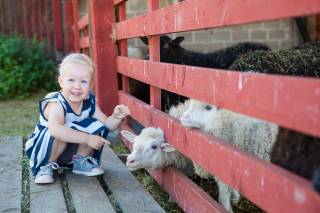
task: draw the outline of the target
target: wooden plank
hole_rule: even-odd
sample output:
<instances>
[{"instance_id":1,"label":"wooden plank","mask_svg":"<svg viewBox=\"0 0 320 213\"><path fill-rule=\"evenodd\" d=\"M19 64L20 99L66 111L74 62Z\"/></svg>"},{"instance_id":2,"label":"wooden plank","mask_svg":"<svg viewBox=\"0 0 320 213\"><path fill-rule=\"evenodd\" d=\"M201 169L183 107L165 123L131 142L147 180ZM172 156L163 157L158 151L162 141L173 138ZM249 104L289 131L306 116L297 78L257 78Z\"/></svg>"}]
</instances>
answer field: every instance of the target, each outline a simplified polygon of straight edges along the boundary
<instances>
[{"instance_id":1,"label":"wooden plank","mask_svg":"<svg viewBox=\"0 0 320 213\"><path fill-rule=\"evenodd\" d=\"M62 20L61 22L62 16L62 12L61 7L60 0L53 0L52 4L53 8L52 7L53 13L53 21L54 27L53 31L54 35L54 43L55 51L59 51L63 50L63 46L62 29Z\"/></svg>"},{"instance_id":2,"label":"wooden plank","mask_svg":"<svg viewBox=\"0 0 320 213\"><path fill-rule=\"evenodd\" d=\"M116 213L113 207L105 193L101 187L98 181L95 177L87 177L85 176L72 174L71 171L66 171L66 178L68 183L69 189L71 193L74 205L77 213L88 213L86 212L95 213L105 212Z\"/></svg>"},{"instance_id":3,"label":"wooden plank","mask_svg":"<svg viewBox=\"0 0 320 213\"><path fill-rule=\"evenodd\" d=\"M89 21L88 15L83 16L79 21L78 19L77 25L79 30L81 30L86 27L88 27Z\"/></svg>"},{"instance_id":4,"label":"wooden plank","mask_svg":"<svg viewBox=\"0 0 320 213\"><path fill-rule=\"evenodd\" d=\"M124 3L128 0L113 0L114 7L115 6L116 6L120 4Z\"/></svg>"},{"instance_id":5,"label":"wooden plank","mask_svg":"<svg viewBox=\"0 0 320 213\"><path fill-rule=\"evenodd\" d=\"M244 114L272 122L282 126L316 136L320 137L320 80L315 78L307 78L287 76L270 75L248 72L241 72L204 68L153 62L143 60L131 59L124 57L117 57L117 62L118 72L124 75L134 78L138 80L188 97L193 98Z\"/></svg>"},{"instance_id":6,"label":"wooden plank","mask_svg":"<svg viewBox=\"0 0 320 213\"><path fill-rule=\"evenodd\" d=\"M72 4L73 20L73 25L72 23L74 38L74 48L75 52L80 52L79 41L80 34L79 33L78 24L77 24L79 19L78 10L78 0L72 0Z\"/></svg>"},{"instance_id":7,"label":"wooden plank","mask_svg":"<svg viewBox=\"0 0 320 213\"><path fill-rule=\"evenodd\" d=\"M143 187L130 172L127 168L108 146L105 146L103 150L101 162L102 167L105 171L103 178L110 189L122 212L127 213L156 212L165 212L159 205Z\"/></svg>"},{"instance_id":8,"label":"wooden plank","mask_svg":"<svg viewBox=\"0 0 320 213\"><path fill-rule=\"evenodd\" d=\"M89 48L90 47L89 38L87 35L86 37L82 37L79 41L79 47L82 49Z\"/></svg>"},{"instance_id":9,"label":"wooden plank","mask_svg":"<svg viewBox=\"0 0 320 213\"><path fill-rule=\"evenodd\" d=\"M24 37L28 38L32 38L32 5L29 0L23 0L23 8L24 18L23 16L24 22Z\"/></svg>"},{"instance_id":10,"label":"wooden plank","mask_svg":"<svg viewBox=\"0 0 320 213\"><path fill-rule=\"evenodd\" d=\"M72 29L73 23L73 15L72 0L65 0L64 3L64 10L63 8L64 15L64 19L65 27L64 25L65 37L65 51L68 53L73 52L75 51L74 46L74 34Z\"/></svg>"},{"instance_id":11,"label":"wooden plank","mask_svg":"<svg viewBox=\"0 0 320 213\"><path fill-rule=\"evenodd\" d=\"M131 19L121 22L115 24L116 30L117 40L121 39L130 38L148 35L153 35L187 31L205 29L214 27L218 27L249 23L302 16L312 14L320 13L320 0L308 0L307 5L304 1L298 0L273 0L263 1L241 0L231 0L227 1L221 0L188 0L162 8L146 15L137 16Z\"/></svg>"},{"instance_id":12,"label":"wooden plank","mask_svg":"<svg viewBox=\"0 0 320 213\"><path fill-rule=\"evenodd\" d=\"M21 212L21 207L22 195L21 191L22 187L22 170L21 166L22 152L22 137L0 137L0 174L1 172L0 179L0 212Z\"/></svg>"},{"instance_id":13,"label":"wooden plank","mask_svg":"<svg viewBox=\"0 0 320 213\"><path fill-rule=\"evenodd\" d=\"M197 130L183 127L177 120L149 105L144 103L129 95L119 91L119 102L126 105L130 108L131 116L145 126L156 126L163 129L167 140L183 154L199 164L207 171L215 175L229 185L237 190L246 197L268 212L286 212L290 205L290 212L317 212L320 208L320 197L313 188L310 182L279 167L251 155L229 144L217 139L210 135Z\"/></svg>"},{"instance_id":14,"label":"wooden plank","mask_svg":"<svg viewBox=\"0 0 320 213\"><path fill-rule=\"evenodd\" d=\"M35 213L41 213L45 212L56 213L63 213L61 212L68 213L62 190L59 177L55 175L55 179L54 183L50 184L42 184L42 185L34 183L34 178L32 175L31 170L29 170L30 178L30 212Z\"/></svg>"},{"instance_id":15,"label":"wooden plank","mask_svg":"<svg viewBox=\"0 0 320 213\"><path fill-rule=\"evenodd\" d=\"M93 56L93 60L96 66L96 71L95 87L98 103L103 112L109 115L112 114L114 107L118 104L117 90L118 92L116 65L115 59L116 57L116 47L110 35L114 34L113 33L113 25L115 22L114 17L114 9L112 1L106 1L93 0L89 1L90 13L90 19L91 33L90 38Z\"/></svg>"},{"instance_id":16,"label":"wooden plank","mask_svg":"<svg viewBox=\"0 0 320 213\"><path fill-rule=\"evenodd\" d=\"M227 212L222 206L205 192L198 186L194 183L187 177L174 167L168 167L160 171L151 170L147 170L148 172L158 183L176 202L179 206L184 212ZM132 144L127 141L126 139L122 138L122 142L132 151ZM128 126L122 124L121 128L133 132Z\"/></svg>"}]
</instances>

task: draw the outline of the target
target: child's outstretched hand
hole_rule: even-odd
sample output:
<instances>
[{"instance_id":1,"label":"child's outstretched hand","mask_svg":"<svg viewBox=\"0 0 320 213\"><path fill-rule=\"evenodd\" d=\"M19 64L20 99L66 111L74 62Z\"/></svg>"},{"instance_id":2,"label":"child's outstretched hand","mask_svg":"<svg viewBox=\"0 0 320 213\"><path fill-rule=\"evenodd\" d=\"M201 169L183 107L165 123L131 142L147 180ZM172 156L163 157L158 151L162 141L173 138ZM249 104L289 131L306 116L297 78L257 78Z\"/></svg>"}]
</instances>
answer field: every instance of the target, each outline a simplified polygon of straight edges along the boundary
<instances>
[{"instance_id":1,"label":"child's outstretched hand","mask_svg":"<svg viewBox=\"0 0 320 213\"><path fill-rule=\"evenodd\" d=\"M120 120L124 118L131 113L130 112L130 111L128 107L124 105L117 105L114 109L114 111L112 115L115 118Z\"/></svg>"},{"instance_id":2,"label":"child's outstretched hand","mask_svg":"<svg viewBox=\"0 0 320 213\"><path fill-rule=\"evenodd\" d=\"M87 144L94 149L98 150L102 148L102 146L106 144L108 145L112 144L109 141L99 136L95 135L88 135Z\"/></svg>"}]
</instances>

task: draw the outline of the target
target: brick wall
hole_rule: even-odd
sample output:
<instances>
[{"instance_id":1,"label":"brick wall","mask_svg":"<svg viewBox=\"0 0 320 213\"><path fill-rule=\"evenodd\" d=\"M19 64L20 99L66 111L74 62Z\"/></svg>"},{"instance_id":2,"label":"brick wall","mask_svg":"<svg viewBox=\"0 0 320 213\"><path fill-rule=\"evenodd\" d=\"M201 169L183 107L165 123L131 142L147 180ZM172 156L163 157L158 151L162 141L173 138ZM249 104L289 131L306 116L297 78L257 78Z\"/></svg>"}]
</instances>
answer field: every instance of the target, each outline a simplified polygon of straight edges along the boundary
<instances>
[{"instance_id":1,"label":"brick wall","mask_svg":"<svg viewBox=\"0 0 320 213\"><path fill-rule=\"evenodd\" d=\"M182 44L186 48L203 52L207 52L212 51L229 46L242 41L252 41L265 43L273 49L277 49L290 47L300 43L300 38L293 19L288 19L284 20L262 22L251 24L235 26L190 32L173 34L172 37L183 35L185 39ZM128 18L145 13L147 8L146 0L135 0L133 1L127 1L126 5ZM129 45L142 47L144 45L137 39L130 39ZM178 2L178 0L161 0L161 7L165 6L172 3Z\"/></svg>"},{"instance_id":2,"label":"brick wall","mask_svg":"<svg viewBox=\"0 0 320 213\"><path fill-rule=\"evenodd\" d=\"M196 31L192 32L178 33L170 35L172 37L180 36L180 35L185 37L185 39L181 45L189 49L204 52L208 52L223 48L242 41L252 41L266 43L270 48L275 49L285 48L297 45L302 42L298 32L294 19L286 19L284 20L280 20L255 23L251 24L227 27ZM147 7L147 0L130 0L126 2L127 14L127 18L129 18L146 13ZM79 0L79 12L80 17L87 13L88 0ZM129 39L128 45L145 48L145 45L138 39ZM160 0L160 7L163 7L173 3L179 2L179 0Z\"/></svg>"}]
</instances>

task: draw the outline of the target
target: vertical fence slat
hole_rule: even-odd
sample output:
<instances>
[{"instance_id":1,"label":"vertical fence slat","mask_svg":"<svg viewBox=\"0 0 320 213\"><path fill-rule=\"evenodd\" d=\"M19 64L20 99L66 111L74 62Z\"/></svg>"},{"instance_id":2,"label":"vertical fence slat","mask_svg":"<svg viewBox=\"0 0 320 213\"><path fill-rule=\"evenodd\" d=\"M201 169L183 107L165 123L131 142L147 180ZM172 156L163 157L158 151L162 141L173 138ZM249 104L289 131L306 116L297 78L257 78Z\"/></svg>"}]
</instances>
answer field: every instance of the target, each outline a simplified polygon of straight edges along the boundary
<instances>
[{"instance_id":1,"label":"vertical fence slat","mask_svg":"<svg viewBox=\"0 0 320 213\"><path fill-rule=\"evenodd\" d=\"M110 36L112 32L113 23L115 23L114 16L114 10L112 1L104 1L92 0L89 1L90 13L91 21L90 19L91 29L91 34L90 32L91 40L91 45L93 52L93 59L95 63L97 72L96 79L96 92L99 105L104 113L111 114L113 111L113 109L118 102L117 90L118 90L117 80L116 63L116 51L115 46Z\"/></svg>"},{"instance_id":2,"label":"vertical fence slat","mask_svg":"<svg viewBox=\"0 0 320 213\"><path fill-rule=\"evenodd\" d=\"M63 8L64 16L64 27L65 37L64 35L65 43L65 50L68 54L69 53L74 51L74 36L72 28L73 22L73 15L72 0L65 0L64 3L64 10Z\"/></svg>"},{"instance_id":3,"label":"vertical fence slat","mask_svg":"<svg viewBox=\"0 0 320 213\"><path fill-rule=\"evenodd\" d=\"M60 0L54 0L52 1L53 15L53 25L54 43L54 47L55 51L62 51L63 49L62 23L62 10L60 2Z\"/></svg>"},{"instance_id":4,"label":"vertical fence slat","mask_svg":"<svg viewBox=\"0 0 320 213\"><path fill-rule=\"evenodd\" d=\"M148 41L149 46L150 60L155 62L160 61L160 55L159 53L160 49L159 40L159 36L155 35L157 36L149 36L149 43ZM153 86L150 86L150 104L155 107L159 109L161 109L161 89ZM148 12L151 12L158 9L159 7L159 0L148 0Z\"/></svg>"},{"instance_id":5,"label":"vertical fence slat","mask_svg":"<svg viewBox=\"0 0 320 213\"><path fill-rule=\"evenodd\" d=\"M78 24L77 24L79 19L78 10L78 0L72 0L73 14L73 25L74 41L74 48L75 52L80 52L79 41L79 33Z\"/></svg>"}]
</instances>

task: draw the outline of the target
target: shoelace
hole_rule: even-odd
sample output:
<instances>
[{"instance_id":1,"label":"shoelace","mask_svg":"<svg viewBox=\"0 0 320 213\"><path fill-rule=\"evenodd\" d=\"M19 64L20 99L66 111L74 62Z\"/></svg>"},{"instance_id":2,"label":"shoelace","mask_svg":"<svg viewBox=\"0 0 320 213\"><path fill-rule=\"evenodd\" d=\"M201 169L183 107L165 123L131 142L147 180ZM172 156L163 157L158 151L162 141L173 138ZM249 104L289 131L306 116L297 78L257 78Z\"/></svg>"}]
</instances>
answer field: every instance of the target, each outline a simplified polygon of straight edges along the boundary
<instances>
[{"instance_id":1,"label":"shoelace","mask_svg":"<svg viewBox=\"0 0 320 213\"><path fill-rule=\"evenodd\" d=\"M46 174L47 174L47 170L51 167L52 169L56 170L60 168L58 164L55 162L51 162L45 165L46 166L41 166L40 168L39 175Z\"/></svg>"},{"instance_id":2,"label":"shoelace","mask_svg":"<svg viewBox=\"0 0 320 213\"><path fill-rule=\"evenodd\" d=\"M96 159L91 156L88 156L81 159L81 164L85 162L86 161L90 162L94 167L97 167L98 165L98 161L97 163Z\"/></svg>"}]
</instances>

